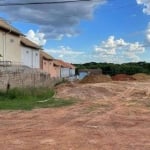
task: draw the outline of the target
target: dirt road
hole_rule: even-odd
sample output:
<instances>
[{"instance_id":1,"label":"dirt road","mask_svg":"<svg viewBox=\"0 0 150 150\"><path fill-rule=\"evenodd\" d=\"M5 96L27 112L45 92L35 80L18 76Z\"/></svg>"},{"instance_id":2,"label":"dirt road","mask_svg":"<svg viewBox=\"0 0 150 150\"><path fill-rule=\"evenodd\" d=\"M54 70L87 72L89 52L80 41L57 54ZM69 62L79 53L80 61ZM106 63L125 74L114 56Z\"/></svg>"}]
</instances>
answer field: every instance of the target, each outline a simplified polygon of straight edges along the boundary
<instances>
[{"instance_id":1,"label":"dirt road","mask_svg":"<svg viewBox=\"0 0 150 150\"><path fill-rule=\"evenodd\" d=\"M150 82L111 82L109 83L87 84L67 84L61 85L56 88L56 97L67 98L71 97L77 100L77 103L69 107L46 109L37 109L30 111L0 111L0 149L5 150L76 150L150 150Z\"/></svg>"}]
</instances>

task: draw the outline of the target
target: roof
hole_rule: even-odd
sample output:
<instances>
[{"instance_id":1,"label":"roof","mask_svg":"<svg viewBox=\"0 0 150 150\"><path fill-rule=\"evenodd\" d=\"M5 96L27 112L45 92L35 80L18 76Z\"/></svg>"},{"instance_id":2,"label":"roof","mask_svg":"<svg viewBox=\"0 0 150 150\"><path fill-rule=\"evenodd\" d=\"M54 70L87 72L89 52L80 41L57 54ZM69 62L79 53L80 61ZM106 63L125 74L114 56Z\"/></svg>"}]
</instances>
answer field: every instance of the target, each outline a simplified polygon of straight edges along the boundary
<instances>
[{"instance_id":1,"label":"roof","mask_svg":"<svg viewBox=\"0 0 150 150\"><path fill-rule=\"evenodd\" d=\"M41 49L41 47L28 39L23 36L21 36L21 44L26 45L24 46L30 47L36 49Z\"/></svg>"},{"instance_id":2,"label":"roof","mask_svg":"<svg viewBox=\"0 0 150 150\"><path fill-rule=\"evenodd\" d=\"M77 68L73 65L69 63L66 64L72 69L73 69Z\"/></svg>"},{"instance_id":3,"label":"roof","mask_svg":"<svg viewBox=\"0 0 150 150\"><path fill-rule=\"evenodd\" d=\"M71 64L66 62L65 62L62 60L55 59L54 62L55 65L60 66L66 68L71 68L72 69L76 67Z\"/></svg>"},{"instance_id":4,"label":"roof","mask_svg":"<svg viewBox=\"0 0 150 150\"><path fill-rule=\"evenodd\" d=\"M56 60L57 64L59 64L61 67L68 68L68 66L64 61L56 59L55 62Z\"/></svg>"},{"instance_id":5,"label":"roof","mask_svg":"<svg viewBox=\"0 0 150 150\"><path fill-rule=\"evenodd\" d=\"M62 64L60 63L61 62L55 59L53 60L54 64L54 65L58 66L62 66Z\"/></svg>"},{"instance_id":6,"label":"roof","mask_svg":"<svg viewBox=\"0 0 150 150\"><path fill-rule=\"evenodd\" d=\"M40 53L40 55L46 59L53 60L54 58L52 56L45 52L41 50Z\"/></svg>"},{"instance_id":7,"label":"roof","mask_svg":"<svg viewBox=\"0 0 150 150\"><path fill-rule=\"evenodd\" d=\"M9 32L13 33L17 35L24 35L22 33L11 25L5 21L1 19L0 20L0 28Z\"/></svg>"}]
</instances>

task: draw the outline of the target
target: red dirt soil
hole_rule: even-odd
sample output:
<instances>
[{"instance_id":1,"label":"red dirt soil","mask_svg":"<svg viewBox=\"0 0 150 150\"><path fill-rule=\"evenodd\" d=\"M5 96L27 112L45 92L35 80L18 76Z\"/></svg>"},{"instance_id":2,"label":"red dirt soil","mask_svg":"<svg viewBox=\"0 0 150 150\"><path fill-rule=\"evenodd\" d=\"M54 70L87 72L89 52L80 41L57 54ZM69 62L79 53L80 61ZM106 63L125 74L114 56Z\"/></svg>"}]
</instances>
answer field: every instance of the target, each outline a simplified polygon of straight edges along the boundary
<instances>
[{"instance_id":1,"label":"red dirt soil","mask_svg":"<svg viewBox=\"0 0 150 150\"><path fill-rule=\"evenodd\" d=\"M150 82L112 82L108 83L88 84L66 84L57 86L56 91L56 97L81 99L75 104L68 107L59 108L37 109L30 111L0 111L0 149L5 150L76 150L150 150Z\"/></svg>"},{"instance_id":2,"label":"red dirt soil","mask_svg":"<svg viewBox=\"0 0 150 150\"><path fill-rule=\"evenodd\" d=\"M112 80L117 81L133 81L137 80L133 77L129 75L125 74L118 74L114 76L112 76Z\"/></svg>"}]
</instances>

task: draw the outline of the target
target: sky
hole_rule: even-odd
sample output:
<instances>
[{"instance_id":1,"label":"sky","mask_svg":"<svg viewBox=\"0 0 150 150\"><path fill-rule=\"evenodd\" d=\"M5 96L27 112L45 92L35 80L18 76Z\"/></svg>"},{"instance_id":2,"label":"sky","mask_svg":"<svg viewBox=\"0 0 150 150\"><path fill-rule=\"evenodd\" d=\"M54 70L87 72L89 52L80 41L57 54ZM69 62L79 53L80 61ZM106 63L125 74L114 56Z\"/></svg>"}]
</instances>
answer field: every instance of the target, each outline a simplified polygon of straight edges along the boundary
<instances>
[{"instance_id":1,"label":"sky","mask_svg":"<svg viewBox=\"0 0 150 150\"><path fill-rule=\"evenodd\" d=\"M0 6L0 17L18 29L31 40L36 43L43 47L44 50L52 56L57 59L61 59L68 62L73 63L99 62L116 63L136 62L143 61L150 62L150 0L92 0L87 2L81 2L45 5ZM21 3L26 2L38 2L65 1L63 0L23 0L20 2L20 0L0 0L0 4L7 3L12 3L16 2Z\"/></svg>"}]
</instances>

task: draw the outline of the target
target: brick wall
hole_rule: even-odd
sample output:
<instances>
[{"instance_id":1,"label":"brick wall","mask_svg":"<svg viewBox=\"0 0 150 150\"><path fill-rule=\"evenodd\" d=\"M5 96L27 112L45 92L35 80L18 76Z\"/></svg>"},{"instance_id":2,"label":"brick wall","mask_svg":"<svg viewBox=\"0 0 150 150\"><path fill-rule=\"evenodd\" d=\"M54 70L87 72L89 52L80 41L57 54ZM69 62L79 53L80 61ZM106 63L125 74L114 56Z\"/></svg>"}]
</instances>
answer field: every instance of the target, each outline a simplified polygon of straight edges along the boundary
<instances>
[{"instance_id":1,"label":"brick wall","mask_svg":"<svg viewBox=\"0 0 150 150\"><path fill-rule=\"evenodd\" d=\"M13 70L13 71L9 69L6 69L2 71L1 69L0 74L0 89L6 89L9 82L10 88L19 87L23 88L28 87L52 87L57 83L61 81L61 79L59 78L51 78L49 74L46 73L39 70L29 69L21 69Z\"/></svg>"}]
</instances>

